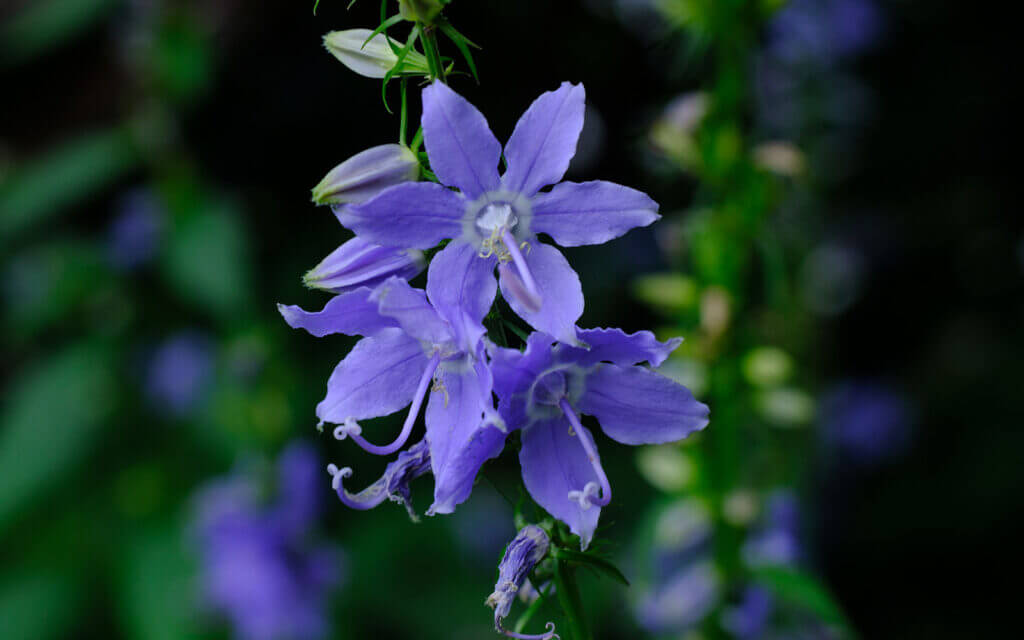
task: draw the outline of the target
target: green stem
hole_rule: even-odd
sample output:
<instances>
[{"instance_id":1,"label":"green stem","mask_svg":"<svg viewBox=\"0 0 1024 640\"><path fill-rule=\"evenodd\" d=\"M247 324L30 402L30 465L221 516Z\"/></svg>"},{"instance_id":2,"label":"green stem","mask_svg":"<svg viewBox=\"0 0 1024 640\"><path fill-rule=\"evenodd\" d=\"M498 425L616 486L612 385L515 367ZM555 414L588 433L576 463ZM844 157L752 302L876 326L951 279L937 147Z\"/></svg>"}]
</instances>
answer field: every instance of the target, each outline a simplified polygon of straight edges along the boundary
<instances>
[{"instance_id":1,"label":"green stem","mask_svg":"<svg viewBox=\"0 0 1024 640\"><path fill-rule=\"evenodd\" d=\"M555 574L556 592L570 629L572 640L591 640L592 637L584 615L582 602L575 574L575 570L565 563L556 559L555 564Z\"/></svg>"},{"instance_id":2,"label":"green stem","mask_svg":"<svg viewBox=\"0 0 1024 640\"><path fill-rule=\"evenodd\" d=\"M400 121L399 144L406 147L407 112L407 82L404 77L401 81L401 102Z\"/></svg>"},{"instance_id":3,"label":"green stem","mask_svg":"<svg viewBox=\"0 0 1024 640\"><path fill-rule=\"evenodd\" d=\"M513 629L514 633L521 633L526 625L540 608L548 596L550 591L551 586L549 582L539 594L537 598L532 602L524 613L518 619Z\"/></svg>"},{"instance_id":4,"label":"green stem","mask_svg":"<svg viewBox=\"0 0 1024 640\"><path fill-rule=\"evenodd\" d=\"M437 79L446 84L446 80L444 65L439 52L439 48L435 29L432 25L427 25L417 22L416 27L419 32L420 36L428 62L432 79Z\"/></svg>"}]
</instances>

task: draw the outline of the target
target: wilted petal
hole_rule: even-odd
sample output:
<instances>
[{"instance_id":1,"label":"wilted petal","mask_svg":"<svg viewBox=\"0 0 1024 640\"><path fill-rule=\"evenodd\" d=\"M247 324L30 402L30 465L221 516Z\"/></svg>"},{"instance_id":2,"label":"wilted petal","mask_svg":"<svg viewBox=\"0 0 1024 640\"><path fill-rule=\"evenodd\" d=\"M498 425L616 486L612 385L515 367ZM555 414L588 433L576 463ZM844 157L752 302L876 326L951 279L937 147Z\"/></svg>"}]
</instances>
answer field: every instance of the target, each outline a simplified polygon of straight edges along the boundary
<instances>
[{"instance_id":1,"label":"wilted petal","mask_svg":"<svg viewBox=\"0 0 1024 640\"><path fill-rule=\"evenodd\" d=\"M569 525L571 531L581 538L581 548L585 549L589 544L596 528L601 509L595 505L585 509L569 498L570 492L583 490L588 483L596 483L598 479L582 447L574 434L570 436L570 424L563 418L534 423L522 431L522 448L519 455L525 486L535 501L552 515Z\"/></svg>"},{"instance_id":2,"label":"wilted petal","mask_svg":"<svg viewBox=\"0 0 1024 640\"><path fill-rule=\"evenodd\" d=\"M340 223L366 240L380 245L425 249L433 247L444 239L460 237L462 230L462 218L464 214L465 202L462 196L438 184L429 182L409 182L391 187L372 199L361 204L345 206L335 206L333 210Z\"/></svg>"},{"instance_id":3,"label":"wilted petal","mask_svg":"<svg viewBox=\"0 0 1024 640\"><path fill-rule=\"evenodd\" d=\"M420 273L426 264L422 253L417 250L409 250L379 246L356 237L342 244L313 269L306 273L303 279L306 286L338 293L343 293L359 287L374 287L390 277L395 276L406 279L411 279Z\"/></svg>"},{"instance_id":4,"label":"wilted petal","mask_svg":"<svg viewBox=\"0 0 1024 640\"><path fill-rule=\"evenodd\" d=\"M372 335L384 329L397 326L397 322L393 319L380 315L376 301L369 300L373 290L367 288L360 288L353 291L334 296L320 312L308 312L297 306L278 304L278 310L291 328L304 329L316 337L339 333L349 335Z\"/></svg>"},{"instance_id":5,"label":"wilted petal","mask_svg":"<svg viewBox=\"0 0 1024 640\"><path fill-rule=\"evenodd\" d=\"M629 335L620 329L610 329L598 328L587 330L577 330L577 338L591 348L587 351L580 350L573 359L583 365L595 364L604 361L626 366L636 364L646 361L656 368L682 343L682 338L673 338L665 342L659 342L651 331L640 331Z\"/></svg>"},{"instance_id":6,"label":"wilted petal","mask_svg":"<svg viewBox=\"0 0 1024 640\"><path fill-rule=\"evenodd\" d=\"M550 235L557 244L565 247L600 244L620 236L633 228L646 226L661 218L657 213L658 204L645 194L632 188L604 181L593 181L582 183L565 182L555 186L550 192L539 194L533 198L533 216L531 227L532 231Z\"/></svg>"},{"instance_id":7,"label":"wilted petal","mask_svg":"<svg viewBox=\"0 0 1024 640\"><path fill-rule=\"evenodd\" d=\"M556 248L534 241L531 247L524 255L525 261L537 284L541 299L541 309L532 311L517 298L504 281L500 282L502 293L515 312L537 330L548 334L562 342L575 345L580 343L576 337L575 323L583 313L584 300L579 277Z\"/></svg>"},{"instance_id":8,"label":"wilted petal","mask_svg":"<svg viewBox=\"0 0 1024 640\"><path fill-rule=\"evenodd\" d=\"M329 379L327 395L317 406L317 415L322 421L340 424L350 419L358 420L383 416L400 410L412 401L419 380L428 363L420 343L399 329L391 328L360 341L337 366Z\"/></svg>"},{"instance_id":9,"label":"wilted petal","mask_svg":"<svg viewBox=\"0 0 1024 640\"><path fill-rule=\"evenodd\" d=\"M422 91L423 108L422 121L425 145L430 161L431 168L443 184L459 188L471 201L485 192L495 190L499 187L498 165L501 153L501 146L490 130L485 118L474 106L443 83L435 82Z\"/></svg>"},{"instance_id":10,"label":"wilted petal","mask_svg":"<svg viewBox=\"0 0 1024 640\"><path fill-rule=\"evenodd\" d=\"M585 92L582 84L576 85L565 82L556 90L544 93L534 101L520 119L505 148L505 156L508 168L502 179L504 189L529 196L535 194L542 187L558 182L565 173L576 150L576 146L584 121Z\"/></svg>"},{"instance_id":11,"label":"wilted petal","mask_svg":"<svg viewBox=\"0 0 1024 640\"><path fill-rule=\"evenodd\" d=\"M535 525L528 525L519 531L506 548L498 568L499 574L493 591L486 601L486 605L494 609L495 629L502 630L501 621L508 616L514 599L530 573L546 555L550 546L550 540L544 530Z\"/></svg>"},{"instance_id":12,"label":"wilted petal","mask_svg":"<svg viewBox=\"0 0 1024 640\"><path fill-rule=\"evenodd\" d=\"M398 278L391 278L375 290L374 299L378 301L380 313L385 316L395 318L408 335L430 344L442 344L453 339L451 331L447 323L438 314L428 301L423 291L412 287L405 281Z\"/></svg>"},{"instance_id":13,"label":"wilted petal","mask_svg":"<svg viewBox=\"0 0 1024 640\"><path fill-rule=\"evenodd\" d=\"M332 169L312 190L312 200L318 204L338 204L363 202L377 195L387 188L402 183L416 180L419 175L419 163L415 154L408 148L398 144L384 144L365 150L347 159Z\"/></svg>"},{"instance_id":14,"label":"wilted petal","mask_svg":"<svg viewBox=\"0 0 1024 640\"><path fill-rule=\"evenodd\" d=\"M427 296L437 310L449 323L457 335L457 342L469 352L475 351L476 344L485 332L482 323L494 300L497 286L493 273L493 260L480 258L474 248L465 242L457 241L451 243L434 256L428 269Z\"/></svg>"},{"instance_id":15,"label":"wilted petal","mask_svg":"<svg viewBox=\"0 0 1024 640\"><path fill-rule=\"evenodd\" d=\"M678 441L693 432L704 428L708 423L709 408L695 400L688 389L666 377L640 366L622 367L611 364L601 364L587 376L586 389L578 407L582 412L596 417L607 435L622 443L631 445L664 443Z\"/></svg>"},{"instance_id":16,"label":"wilted petal","mask_svg":"<svg viewBox=\"0 0 1024 640\"><path fill-rule=\"evenodd\" d=\"M343 484L343 479L352 476L351 468L336 469L333 464L329 470L334 478L332 485L340 500L349 507L360 510L365 510L375 507L387 499L403 504L413 520L418 519L411 505L411 491L409 485L412 480L430 471L430 460L429 447L425 439L398 454L394 461L388 464L381 478L357 494L348 493Z\"/></svg>"},{"instance_id":17,"label":"wilted petal","mask_svg":"<svg viewBox=\"0 0 1024 640\"><path fill-rule=\"evenodd\" d=\"M472 363L467 359L442 364L435 377L436 383L426 411L427 439L430 443L432 468L435 479L435 499L427 515L450 513L470 495L476 475L485 461L498 455L503 448L505 435L494 423L490 372L481 360Z\"/></svg>"}]
</instances>

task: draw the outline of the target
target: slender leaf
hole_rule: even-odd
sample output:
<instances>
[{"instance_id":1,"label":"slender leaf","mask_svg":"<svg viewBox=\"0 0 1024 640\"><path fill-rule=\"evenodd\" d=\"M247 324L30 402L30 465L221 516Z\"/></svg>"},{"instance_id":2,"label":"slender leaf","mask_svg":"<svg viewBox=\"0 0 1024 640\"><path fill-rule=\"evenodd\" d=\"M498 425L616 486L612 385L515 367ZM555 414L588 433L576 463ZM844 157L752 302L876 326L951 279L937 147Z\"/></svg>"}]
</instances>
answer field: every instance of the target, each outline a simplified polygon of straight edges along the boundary
<instances>
[{"instance_id":1,"label":"slender leaf","mask_svg":"<svg viewBox=\"0 0 1024 640\"><path fill-rule=\"evenodd\" d=\"M580 566L588 566L610 577L625 586L631 585L628 580L622 572L612 563L608 560L604 558L591 553L585 553L559 547L555 547L552 553L555 558L561 561Z\"/></svg>"},{"instance_id":2,"label":"slender leaf","mask_svg":"<svg viewBox=\"0 0 1024 640\"><path fill-rule=\"evenodd\" d=\"M841 609L825 586L814 576L794 568L781 566L767 566L753 570L752 581L765 587L781 600L807 610L817 616L821 621L835 626L852 635L851 629Z\"/></svg>"}]
</instances>

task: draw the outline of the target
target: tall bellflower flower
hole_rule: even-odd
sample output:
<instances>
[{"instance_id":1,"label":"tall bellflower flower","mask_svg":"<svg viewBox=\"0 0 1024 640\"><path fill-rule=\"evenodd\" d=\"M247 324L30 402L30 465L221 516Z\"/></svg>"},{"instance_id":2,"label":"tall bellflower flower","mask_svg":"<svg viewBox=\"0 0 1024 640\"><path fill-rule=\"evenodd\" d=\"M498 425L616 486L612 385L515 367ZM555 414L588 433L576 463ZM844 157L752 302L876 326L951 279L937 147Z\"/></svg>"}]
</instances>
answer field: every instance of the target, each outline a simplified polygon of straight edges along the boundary
<instances>
[{"instance_id":1,"label":"tall bellflower flower","mask_svg":"<svg viewBox=\"0 0 1024 640\"><path fill-rule=\"evenodd\" d=\"M579 278L557 248L536 241L536 233L545 233L557 243L567 247L604 243L636 227L646 226L658 219L657 203L639 191L609 182L560 182L575 152L584 117L584 86L564 83L557 89L540 95L521 117L503 151L481 112L443 83L436 82L423 90L423 136L431 167L441 183L413 182L393 186L365 203L334 209L339 220L366 240L380 245L427 249L448 238L452 241L434 258L445 266L433 276L452 281L493 279L494 267L498 268L502 293L514 310L533 327L569 344L578 344L575 325L585 306ZM507 170L499 176L499 161L504 155ZM539 190L554 183L550 191Z\"/></svg>"},{"instance_id":2,"label":"tall bellflower flower","mask_svg":"<svg viewBox=\"0 0 1024 640\"><path fill-rule=\"evenodd\" d=\"M580 422L579 413L595 416L606 434L621 443L632 445L665 443L679 440L708 425L708 407L695 400L687 388L637 363L647 361L654 366L660 365L680 341L658 342L650 332L626 334L616 329L578 330L578 340L591 346L588 350L554 343L551 337L538 332L530 335L525 352L494 347L491 366L501 415L509 429L522 429L522 448L519 455L525 486L537 503L569 526L571 531L579 536L585 550L596 528L601 508L611 501L611 487L600 461L593 436Z\"/></svg>"}]
</instances>

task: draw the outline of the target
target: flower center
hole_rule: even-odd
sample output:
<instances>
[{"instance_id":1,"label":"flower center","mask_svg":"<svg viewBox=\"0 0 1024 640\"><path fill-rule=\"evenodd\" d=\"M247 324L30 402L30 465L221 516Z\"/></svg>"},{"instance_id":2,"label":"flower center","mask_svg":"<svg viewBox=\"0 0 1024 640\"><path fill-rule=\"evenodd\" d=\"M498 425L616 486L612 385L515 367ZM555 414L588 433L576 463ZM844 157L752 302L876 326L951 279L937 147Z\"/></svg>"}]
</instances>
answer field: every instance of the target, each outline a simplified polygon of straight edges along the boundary
<instances>
[{"instance_id":1,"label":"flower center","mask_svg":"<svg viewBox=\"0 0 1024 640\"><path fill-rule=\"evenodd\" d=\"M534 399L536 403L551 406L558 406L559 401L567 395L568 389L568 385L564 374L560 371L553 371L542 376L537 382L534 389Z\"/></svg>"},{"instance_id":2,"label":"flower center","mask_svg":"<svg viewBox=\"0 0 1024 640\"><path fill-rule=\"evenodd\" d=\"M505 230L514 231L518 221L518 217L509 203L494 203L486 206L478 213L475 222L476 228L481 235L486 238L501 234Z\"/></svg>"}]
</instances>

